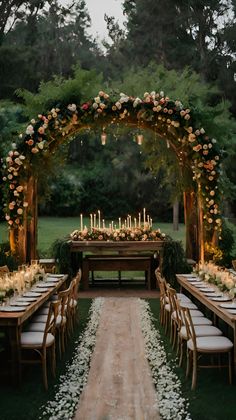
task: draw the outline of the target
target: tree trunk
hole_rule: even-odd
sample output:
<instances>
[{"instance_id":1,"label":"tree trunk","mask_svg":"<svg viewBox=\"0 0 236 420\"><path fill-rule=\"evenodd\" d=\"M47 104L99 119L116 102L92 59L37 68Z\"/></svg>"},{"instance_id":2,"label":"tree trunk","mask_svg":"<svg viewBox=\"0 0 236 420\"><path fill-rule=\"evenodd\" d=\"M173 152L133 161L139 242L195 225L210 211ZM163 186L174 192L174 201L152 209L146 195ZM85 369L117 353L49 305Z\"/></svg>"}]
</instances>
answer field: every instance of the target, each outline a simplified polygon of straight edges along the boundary
<instances>
[{"instance_id":1,"label":"tree trunk","mask_svg":"<svg viewBox=\"0 0 236 420\"><path fill-rule=\"evenodd\" d=\"M176 200L173 205L173 229L174 231L178 231L179 229L179 203L177 199Z\"/></svg>"},{"instance_id":2,"label":"tree trunk","mask_svg":"<svg viewBox=\"0 0 236 420\"><path fill-rule=\"evenodd\" d=\"M198 261L199 257L198 249L197 244L197 231L198 223L196 209L196 195L194 191L184 191L184 215L185 219L186 237L186 257L194 260Z\"/></svg>"}]
</instances>

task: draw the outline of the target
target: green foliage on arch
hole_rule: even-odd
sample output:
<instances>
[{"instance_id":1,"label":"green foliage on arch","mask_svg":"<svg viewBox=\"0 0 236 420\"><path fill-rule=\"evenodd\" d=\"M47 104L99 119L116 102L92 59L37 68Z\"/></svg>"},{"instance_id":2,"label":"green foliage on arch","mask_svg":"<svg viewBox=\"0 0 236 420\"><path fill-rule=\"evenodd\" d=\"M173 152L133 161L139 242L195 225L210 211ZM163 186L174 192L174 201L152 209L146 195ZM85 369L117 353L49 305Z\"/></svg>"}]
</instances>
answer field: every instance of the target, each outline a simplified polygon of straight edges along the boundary
<instances>
[{"instance_id":1,"label":"green foliage on arch","mask_svg":"<svg viewBox=\"0 0 236 420\"><path fill-rule=\"evenodd\" d=\"M24 133L20 136L20 140L9 153L6 159L6 170L3 177L6 193L6 219L10 227L19 227L22 223L25 209L28 205L25 199L25 191L28 177L32 174L39 177L44 160L48 160L61 143L68 141L80 131L84 129L100 126L102 131L109 125L115 125L122 124L150 129L156 134L151 141L156 142L164 140L175 152L183 173L191 176L191 183L196 187L200 185L204 208L205 227L210 231L221 230L221 221L219 203L219 190L218 185L220 170L220 161L221 157L217 142L206 134L204 128L195 126L195 117L190 108L185 108L179 100L173 100L163 94L165 92L145 92L142 98L128 95L121 93L115 98L111 98L105 91L99 91L98 95L84 102L67 104L63 103L53 107L50 111L39 114L37 118L31 120Z\"/></svg>"}]
</instances>

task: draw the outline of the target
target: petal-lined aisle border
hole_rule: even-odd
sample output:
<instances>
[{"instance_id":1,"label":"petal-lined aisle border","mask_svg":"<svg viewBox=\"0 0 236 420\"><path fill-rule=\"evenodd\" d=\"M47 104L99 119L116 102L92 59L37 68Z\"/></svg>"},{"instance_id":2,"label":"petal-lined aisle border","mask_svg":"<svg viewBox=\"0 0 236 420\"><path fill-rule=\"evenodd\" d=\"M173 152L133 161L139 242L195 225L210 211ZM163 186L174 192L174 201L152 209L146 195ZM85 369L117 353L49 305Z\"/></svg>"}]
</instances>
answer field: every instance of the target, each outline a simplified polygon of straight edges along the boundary
<instances>
[{"instance_id":1,"label":"petal-lined aisle border","mask_svg":"<svg viewBox=\"0 0 236 420\"><path fill-rule=\"evenodd\" d=\"M182 396L181 389L181 383L177 376L169 365L164 347L161 341L161 338L152 321L152 316L149 305L146 301L140 299L141 321L143 334L145 341L145 349L147 358L149 362L155 387L156 387L159 403L159 407L161 418L165 420L191 420L190 414L188 412L188 401Z\"/></svg>"},{"instance_id":2,"label":"petal-lined aisle border","mask_svg":"<svg viewBox=\"0 0 236 420\"><path fill-rule=\"evenodd\" d=\"M72 419L82 391L85 384L86 384L90 366L91 357L96 341L96 334L99 323L102 306L104 302L104 298L95 298L91 306L90 313L90 319L85 330L80 338L71 363L66 366L66 375L61 375L59 387L56 393L53 401L49 401L43 408L43 412L40 418L42 419L59 420L68 420Z\"/></svg>"}]
</instances>

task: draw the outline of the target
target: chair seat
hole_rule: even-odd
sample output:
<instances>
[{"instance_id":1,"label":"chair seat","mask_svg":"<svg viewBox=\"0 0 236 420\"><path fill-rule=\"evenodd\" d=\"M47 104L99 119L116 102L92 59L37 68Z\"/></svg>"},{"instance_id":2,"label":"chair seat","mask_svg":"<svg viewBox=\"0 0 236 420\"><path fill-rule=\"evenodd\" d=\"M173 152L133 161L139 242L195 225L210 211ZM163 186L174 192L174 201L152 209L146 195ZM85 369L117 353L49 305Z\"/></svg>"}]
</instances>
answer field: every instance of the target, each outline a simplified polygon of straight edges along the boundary
<instances>
[{"instance_id":1,"label":"chair seat","mask_svg":"<svg viewBox=\"0 0 236 420\"><path fill-rule=\"evenodd\" d=\"M195 310L190 310L191 315L193 318L194 319L196 317L204 317L204 315L201 311ZM171 316L175 321L176 319L176 311L173 311Z\"/></svg>"},{"instance_id":2,"label":"chair seat","mask_svg":"<svg viewBox=\"0 0 236 420\"><path fill-rule=\"evenodd\" d=\"M45 325L46 323L35 322L31 322L27 327L25 331L26 332L43 332L45 329Z\"/></svg>"},{"instance_id":3,"label":"chair seat","mask_svg":"<svg viewBox=\"0 0 236 420\"><path fill-rule=\"evenodd\" d=\"M233 348L233 344L227 337L223 336L212 336L210 337L198 337L196 338L196 342L197 350L200 352L221 352L225 352L229 351ZM188 348L193 351L194 348L192 340L189 340L187 343Z\"/></svg>"},{"instance_id":4,"label":"chair seat","mask_svg":"<svg viewBox=\"0 0 236 420\"><path fill-rule=\"evenodd\" d=\"M218 336L222 335L222 331L218 328L214 326L208 325L200 325L196 326L196 324L194 327L195 333L197 337ZM180 336L185 339L187 339L187 333L186 328L187 327L183 326L182 327L180 330Z\"/></svg>"},{"instance_id":5,"label":"chair seat","mask_svg":"<svg viewBox=\"0 0 236 420\"><path fill-rule=\"evenodd\" d=\"M187 297L187 296L182 293L177 293L177 297L182 303L182 301L191 303L191 299Z\"/></svg>"},{"instance_id":6,"label":"chair seat","mask_svg":"<svg viewBox=\"0 0 236 420\"><path fill-rule=\"evenodd\" d=\"M41 315L40 313L39 315L35 315L32 319L32 323L38 323L36 322L42 323L46 323L47 319L48 316L44 314Z\"/></svg>"},{"instance_id":7,"label":"chair seat","mask_svg":"<svg viewBox=\"0 0 236 420\"><path fill-rule=\"evenodd\" d=\"M197 317L204 317L204 315L201 311L193 309L190 309L190 313L192 318Z\"/></svg>"},{"instance_id":8,"label":"chair seat","mask_svg":"<svg viewBox=\"0 0 236 420\"><path fill-rule=\"evenodd\" d=\"M30 332L22 332L21 335L20 339L21 341L21 345L24 349L24 347L29 348L42 347L44 334L43 332L35 332L28 331ZM46 345L47 347L52 345L55 339L53 335L50 333L48 333L46 339Z\"/></svg>"},{"instance_id":9,"label":"chair seat","mask_svg":"<svg viewBox=\"0 0 236 420\"><path fill-rule=\"evenodd\" d=\"M199 317L192 317L192 321L194 326L207 325L212 325L212 321L209 319L203 316Z\"/></svg>"},{"instance_id":10,"label":"chair seat","mask_svg":"<svg viewBox=\"0 0 236 420\"><path fill-rule=\"evenodd\" d=\"M37 315L47 315L49 311L49 305L48 307L44 307L44 305L41 309L40 308L38 312L37 310Z\"/></svg>"},{"instance_id":11,"label":"chair seat","mask_svg":"<svg viewBox=\"0 0 236 420\"><path fill-rule=\"evenodd\" d=\"M187 308L191 310L196 310L194 309L198 310L198 309L197 305L193 304L192 302L188 302L180 300L180 306L183 307Z\"/></svg>"}]
</instances>

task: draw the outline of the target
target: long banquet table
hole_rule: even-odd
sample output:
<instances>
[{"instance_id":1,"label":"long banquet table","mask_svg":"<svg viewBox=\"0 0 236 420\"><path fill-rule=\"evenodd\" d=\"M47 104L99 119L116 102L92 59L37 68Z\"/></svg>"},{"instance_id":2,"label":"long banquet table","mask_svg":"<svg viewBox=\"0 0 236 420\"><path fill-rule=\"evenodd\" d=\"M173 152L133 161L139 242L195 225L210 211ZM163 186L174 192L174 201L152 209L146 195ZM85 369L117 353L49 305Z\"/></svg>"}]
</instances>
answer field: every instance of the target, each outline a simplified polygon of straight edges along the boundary
<instances>
[{"instance_id":1,"label":"long banquet table","mask_svg":"<svg viewBox=\"0 0 236 420\"><path fill-rule=\"evenodd\" d=\"M8 336L10 346L11 358L11 378L16 384L20 382L21 377L20 354L20 335L23 324L51 297L55 292L61 288L66 281L69 275L63 275L63 277L58 278L58 282L55 283L55 286L49 288L48 291L42 292L41 296L39 297L29 305L28 305L24 311L14 312L5 312L0 310L0 328L4 328ZM51 278L54 275L50 274Z\"/></svg>"},{"instance_id":2,"label":"long banquet table","mask_svg":"<svg viewBox=\"0 0 236 420\"><path fill-rule=\"evenodd\" d=\"M236 375L236 313L234 314L230 313L227 309L221 307L220 304L224 302L213 301L208 297L201 291L187 280L186 275L177 274L179 275L176 275L179 285L186 290L207 308L231 327L233 331L233 345L234 343L233 351L233 355L234 371ZM211 286L209 283L209 287Z\"/></svg>"}]
</instances>

